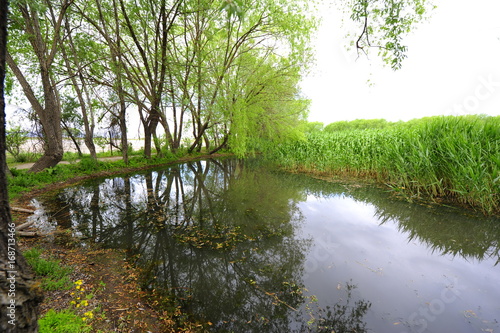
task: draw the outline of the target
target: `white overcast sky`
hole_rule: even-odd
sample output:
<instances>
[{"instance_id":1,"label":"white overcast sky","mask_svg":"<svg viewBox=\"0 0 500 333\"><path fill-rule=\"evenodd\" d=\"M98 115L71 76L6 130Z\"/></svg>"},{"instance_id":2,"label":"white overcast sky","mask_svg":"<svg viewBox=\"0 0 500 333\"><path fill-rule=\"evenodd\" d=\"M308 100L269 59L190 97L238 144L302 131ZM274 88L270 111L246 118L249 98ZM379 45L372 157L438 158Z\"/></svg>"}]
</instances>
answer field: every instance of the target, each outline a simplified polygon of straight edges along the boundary
<instances>
[{"instance_id":1,"label":"white overcast sky","mask_svg":"<svg viewBox=\"0 0 500 333\"><path fill-rule=\"evenodd\" d=\"M500 115L500 0L435 0L436 7L428 21L420 24L414 32L406 38L405 42L409 49L401 70L395 72L389 67L382 67L375 51L369 58L362 56L357 59L356 52L345 50L347 28L342 27L340 11L334 7L323 9L323 22L313 43L316 50L316 62L310 75L303 80L302 93L313 101L308 121L320 121L326 124L340 120L383 118L392 121L412 119L435 115L479 114Z\"/></svg>"}]
</instances>

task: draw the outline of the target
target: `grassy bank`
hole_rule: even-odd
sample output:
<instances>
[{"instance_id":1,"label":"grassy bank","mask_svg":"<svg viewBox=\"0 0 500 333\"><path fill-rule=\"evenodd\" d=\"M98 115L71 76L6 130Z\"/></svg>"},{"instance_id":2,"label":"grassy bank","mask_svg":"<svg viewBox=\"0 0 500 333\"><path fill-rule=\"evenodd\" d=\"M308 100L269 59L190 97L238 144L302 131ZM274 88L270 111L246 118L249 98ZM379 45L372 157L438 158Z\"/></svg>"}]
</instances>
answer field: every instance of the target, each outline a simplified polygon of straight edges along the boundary
<instances>
[{"instance_id":1,"label":"grassy bank","mask_svg":"<svg viewBox=\"0 0 500 333\"><path fill-rule=\"evenodd\" d=\"M286 169L313 172L369 177L385 183L398 190L415 197L445 198L469 205L487 214L497 214L500 210L500 117L464 116L456 116L424 118L400 124L383 129L347 130L330 132L322 131L311 133L303 140L298 140L268 147L265 155Z\"/></svg>"},{"instance_id":2,"label":"grassy bank","mask_svg":"<svg viewBox=\"0 0 500 333\"><path fill-rule=\"evenodd\" d=\"M15 164L10 170L13 176L8 179L9 196L11 200L16 199L24 193L43 188L49 185L65 182L72 183L79 179L103 176L110 174L131 172L142 169L195 159L204 157L203 153L198 153L188 154L184 151L175 154L167 154L162 157L154 157L147 159L141 155L137 155L129 157L129 163L125 164L122 160L109 159L103 158L96 161L87 156L83 157L77 161L70 158L64 160L73 162L66 164L61 163L53 168L50 168L38 173L31 173L26 170L19 170L15 168Z\"/></svg>"}]
</instances>

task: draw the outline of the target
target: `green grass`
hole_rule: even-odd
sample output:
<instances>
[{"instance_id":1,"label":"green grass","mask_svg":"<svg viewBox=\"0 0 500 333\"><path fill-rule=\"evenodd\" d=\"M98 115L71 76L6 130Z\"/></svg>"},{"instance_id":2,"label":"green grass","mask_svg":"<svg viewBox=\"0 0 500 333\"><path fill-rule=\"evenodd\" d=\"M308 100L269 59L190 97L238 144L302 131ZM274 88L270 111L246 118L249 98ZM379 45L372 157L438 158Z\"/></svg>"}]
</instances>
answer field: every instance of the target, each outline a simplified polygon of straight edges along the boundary
<instances>
[{"instance_id":1,"label":"green grass","mask_svg":"<svg viewBox=\"0 0 500 333\"><path fill-rule=\"evenodd\" d=\"M267 157L275 161L285 168L299 170L370 177L403 191L411 197L449 198L474 207L487 214L494 214L500 212L500 117L466 116L425 118L382 129L350 130L329 132L323 131L309 134L304 140L297 140L269 147L266 152Z\"/></svg>"},{"instance_id":2,"label":"green grass","mask_svg":"<svg viewBox=\"0 0 500 333\"><path fill-rule=\"evenodd\" d=\"M182 149L179 153L175 154L170 153L161 158L154 156L150 159L146 159L141 155L136 155L129 157L129 163L127 166L122 160L112 161L95 161L88 156L84 156L77 162L70 164L59 164L52 168L47 169L37 173L31 173L27 170L20 170L13 168L11 169L12 177L9 177L8 182L9 197L12 199L19 197L22 193L54 183L59 182L63 182L78 176L89 175L104 171L110 171L108 172L119 171L125 168L140 168L152 165L157 165L171 163L188 154ZM189 155L195 157L196 154Z\"/></svg>"},{"instance_id":3,"label":"green grass","mask_svg":"<svg viewBox=\"0 0 500 333\"><path fill-rule=\"evenodd\" d=\"M37 277L41 279L42 288L45 290L66 290L71 288L72 284L70 278L72 271L71 267L61 265L59 260L49 259L45 259L41 257L43 250L36 248L31 248L23 253L24 256Z\"/></svg>"},{"instance_id":4,"label":"green grass","mask_svg":"<svg viewBox=\"0 0 500 333\"><path fill-rule=\"evenodd\" d=\"M72 309L65 309L60 311L56 311L51 308L44 316L39 319L39 333L76 333L91 332L91 326L87 325L83 319Z\"/></svg>"}]
</instances>

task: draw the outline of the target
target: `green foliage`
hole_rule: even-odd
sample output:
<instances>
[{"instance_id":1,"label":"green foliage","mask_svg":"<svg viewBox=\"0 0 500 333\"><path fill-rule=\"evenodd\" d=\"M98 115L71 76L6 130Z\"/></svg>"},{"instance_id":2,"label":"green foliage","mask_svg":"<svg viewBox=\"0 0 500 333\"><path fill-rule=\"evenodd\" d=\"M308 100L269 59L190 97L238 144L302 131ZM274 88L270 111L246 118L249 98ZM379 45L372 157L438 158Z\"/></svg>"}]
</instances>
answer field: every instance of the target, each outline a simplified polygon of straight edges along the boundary
<instances>
[{"instance_id":1,"label":"green foliage","mask_svg":"<svg viewBox=\"0 0 500 333\"><path fill-rule=\"evenodd\" d=\"M82 158L78 164L78 168L82 171L86 172L91 171L95 171L99 169L99 161L96 160L88 156L86 156Z\"/></svg>"},{"instance_id":2,"label":"green foliage","mask_svg":"<svg viewBox=\"0 0 500 333\"><path fill-rule=\"evenodd\" d=\"M306 133L310 133L319 132L323 130L324 128L324 124L321 122L305 122L303 125L305 134Z\"/></svg>"},{"instance_id":3,"label":"green foliage","mask_svg":"<svg viewBox=\"0 0 500 333\"><path fill-rule=\"evenodd\" d=\"M379 129L387 128L399 124L397 123L388 122L388 121L384 119L358 119L351 121L340 121L328 124L324 129L327 132L331 132L347 130Z\"/></svg>"},{"instance_id":4,"label":"green foliage","mask_svg":"<svg viewBox=\"0 0 500 333\"><path fill-rule=\"evenodd\" d=\"M244 13L244 5L242 0L226 0L222 2L222 4L219 10L223 10L227 11L228 15L229 16L236 15L241 20L243 19Z\"/></svg>"},{"instance_id":5,"label":"green foliage","mask_svg":"<svg viewBox=\"0 0 500 333\"><path fill-rule=\"evenodd\" d=\"M426 118L403 123L383 129L354 129L329 132L325 131L309 134L305 140L291 140L286 143L268 146L268 158L277 161L286 168L310 170L373 177L407 193L411 197L428 196L432 198L447 197L475 207L487 214L493 214L500 210L500 117L465 116L457 117L450 116Z\"/></svg>"},{"instance_id":6,"label":"green foliage","mask_svg":"<svg viewBox=\"0 0 500 333\"><path fill-rule=\"evenodd\" d=\"M350 18L359 25L359 31L356 35L356 40L352 42L359 52L368 53L370 48L374 48L378 50L379 55L385 63L389 65L395 70L401 68L402 62L406 57L407 48L403 43L403 38L413 30L417 24L427 19L428 12L434 7L429 0L392 0L388 1L368 0L357 0L348 2L351 14Z\"/></svg>"},{"instance_id":7,"label":"green foliage","mask_svg":"<svg viewBox=\"0 0 500 333\"><path fill-rule=\"evenodd\" d=\"M41 277L42 284L42 288L46 290L52 290L71 289L71 283L69 276L72 271L72 267L62 266L59 260L45 259L41 258L42 250L36 248L32 248L22 253L33 270L37 277Z\"/></svg>"},{"instance_id":8,"label":"green foliage","mask_svg":"<svg viewBox=\"0 0 500 333\"><path fill-rule=\"evenodd\" d=\"M23 145L27 142L28 138L28 132L23 130L22 130L20 126L13 126L8 132L7 130L5 141L6 139L6 148L9 153L13 155L15 162L24 162L27 155L22 153L21 149Z\"/></svg>"},{"instance_id":9,"label":"green foliage","mask_svg":"<svg viewBox=\"0 0 500 333\"><path fill-rule=\"evenodd\" d=\"M50 309L43 317L39 319L39 333L82 333L91 331L91 327L87 325L83 319L78 315L77 315L73 309L65 309L61 311L57 311Z\"/></svg>"}]
</instances>

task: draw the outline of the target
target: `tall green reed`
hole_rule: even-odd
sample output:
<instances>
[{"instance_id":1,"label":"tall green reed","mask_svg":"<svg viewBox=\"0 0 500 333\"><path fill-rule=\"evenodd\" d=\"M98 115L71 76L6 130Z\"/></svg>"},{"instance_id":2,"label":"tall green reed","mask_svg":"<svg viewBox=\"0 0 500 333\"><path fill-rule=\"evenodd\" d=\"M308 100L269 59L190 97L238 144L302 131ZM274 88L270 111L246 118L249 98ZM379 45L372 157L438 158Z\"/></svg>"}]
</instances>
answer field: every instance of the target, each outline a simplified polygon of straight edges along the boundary
<instances>
[{"instance_id":1,"label":"tall green reed","mask_svg":"<svg viewBox=\"0 0 500 333\"><path fill-rule=\"evenodd\" d=\"M269 145L266 151L266 156L287 169L371 177L404 191L412 196L427 196L433 198L447 197L476 208L487 214L494 214L500 212L500 117L468 116L446 116L425 118L404 123L384 129L374 129L311 133L301 140L295 140L275 145Z\"/></svg>"}]
</instances>

